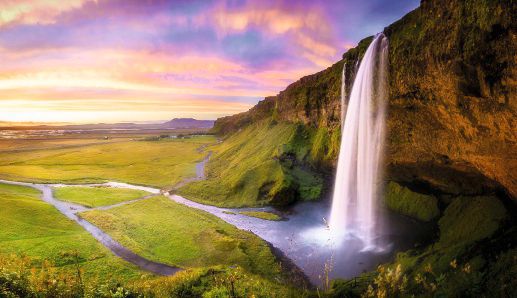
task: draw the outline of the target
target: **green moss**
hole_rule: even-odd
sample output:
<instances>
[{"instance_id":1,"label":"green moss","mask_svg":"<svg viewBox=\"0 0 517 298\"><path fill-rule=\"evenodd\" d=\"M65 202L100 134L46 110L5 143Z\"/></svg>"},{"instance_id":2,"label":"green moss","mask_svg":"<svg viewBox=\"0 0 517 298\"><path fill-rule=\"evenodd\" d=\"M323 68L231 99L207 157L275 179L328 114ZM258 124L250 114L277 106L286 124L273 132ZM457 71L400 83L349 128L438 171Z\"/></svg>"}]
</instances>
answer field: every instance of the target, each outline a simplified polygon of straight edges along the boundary
<instances>
[{"instance_id":1,"label":"green moss","mask_svg":"<svg viewBox=\"0 0 517 298\"><path fill-rule=\"evenodd\" d=\"M506 211L502 203L495 197L456 197L445 210L439 222L440 233L438 241L434 244L422 250L412 250L397 254L396 263L401 264L409 276L414 277L418 274L426 274L430 268L438 275L455 269L451 264L458 262L468 263L471 271L475 272L486 270L486 260L487 256L485 251L486 247L495 250L488 255L496 254L499 249L491 240L497 230L501 230L501 225L506 216ZM471 284L478 282L480 276L470 276L468 280L457 280L458 286L460 282ZM454 289L454 283L443 287L451 287L447 292L452 293Z\"/></svg>"},{"instance_id":2,"label":"green moss","mask_svg":"<svg viewBox=\"0 0 517 298\"><path fill-rule=\"evenodd\" d=\"M339 150L340 142L340 130L338 129L330 130L322 125L317 127L315 131L311 131L310 150L310 158L312 163L316 165L330 166L331 163L338 154Z\"/></svg>"},{"instance_id":3,"label":"green moss","mask_svg":"<svg viewBox=\"0 0 517 298\"><path fill-rule=\"evenodd\" d=\"M268 204L279 205L287 205L299 199L304 200L311 200L316 199L321 195L323 180L314 171L303 162L308 158L310 152L309 141L312 135L300 125L285 123L274 123L269 118L247 127L229 136L220 144L211 148L214 152L207 166L207 180L188 184L180 189L179 193L191 199L213 205L232 207L259 206Z\"/></svg>"},{"instance_id":4,"label":"green moss","mask_svg":"<svg viewBox=\"0 0 517 298\"><path fill-rule=\"evenodd\" d=\"M244 215L258 218L266 220L274 221L278 221L282 219L283 218L274 213L269 212L253 211L241 211L243 212L239 212L239 213Z\"/></svg>"},{"instance_id":5,"label":"green moss","mask_svg":"<svg viewBox=\"0 0 517 298\"><path fill-rule=\"evenodd\" d=\"M517 279L514 277L517 276L517 249L513 248L499 255L490 265L490 269L488 272L487 281L488 279L487 289L491 289L491 293L493 293L493 297L511 297L517 287Z\"/></svg>"},{"instance_id":6,"label":"green moss","mask_svg":"<svg viewBox=\"0 0 517 298\"><path fill-rule=\"evenodd\" d=\"M426 195L414 192L394 182L389 182L386 188L385 201L388 208L396 212L424 221L429 221L437 217L440 213L437 200L434 196Z\"/></svg>"},{"instance_id":7,"label":"green moss","mask_svg":"<svg viewBox=\"0 0 517 298\"><path fill-rule=\"evenodd\" d=\"M458 197L450 204L444 212L443 217L439 220L440 232L439 246L444 247L454 245L465 245L490 237L500 226L501 221L506 217L506 210L502 203L495 197Z\"/></svg>"}]
</instances>

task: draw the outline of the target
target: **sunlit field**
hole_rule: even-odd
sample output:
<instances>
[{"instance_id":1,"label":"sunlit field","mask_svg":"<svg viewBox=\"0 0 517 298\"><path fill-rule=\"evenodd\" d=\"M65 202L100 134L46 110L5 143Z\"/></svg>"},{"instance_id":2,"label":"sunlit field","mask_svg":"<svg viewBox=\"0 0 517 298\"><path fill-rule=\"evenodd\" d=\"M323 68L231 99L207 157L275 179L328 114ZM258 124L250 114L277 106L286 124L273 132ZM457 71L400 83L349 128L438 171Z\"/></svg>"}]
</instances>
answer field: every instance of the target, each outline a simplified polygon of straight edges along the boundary
<instances>
[{"instance_id":1,"label":"sunlit field","mask_svg":"<svg viewBox=\"0 0 517 298\"><path fill-rule=\"evenodd\" d=\"M56 187L54 190L54 196L60 200L77 204L92 208L93 207L107 206L144 197L150 193L141 190L121 189L105 187Z\"/></svg>"},{"instance_id":2,"label":"sunlit field","mask_svg":"<svg viewBox=\"0 0 517 298\"><path fill-rule=\"evenodd\" d=\"M0 184L0 217L2 221L0 232L0 253L5 255L14 254L31 257L34 267L41 267L45 260L50 262L50 266L66 271L75 271L78 264L85 276L91 279L105 279L112 278L122 280L134 279L142 275L149 275L133 265L115 256L81 227L61 214L52 206L41 200L39 192L31 188Z\"/></svg>"},{"instance_id":3,"label":"sunlit field","mask_svg":"<svg viewBox=\"0 0 517 298\"><path fill-rule=\"evenodd\" d=\"M149 259L185 268L221 265L233 266L238 265L253 273L259 273L266 276L274 276L280 273L279 268L268 246L264 241L250 233L242 231L207 213L176 203L165 197L155 197L107 210L94 210L79 214L85 219L91 222L133 251Z\"/></svg>"},{"instance_id":4,"label":"sunlit field","mask_svg":"<svg viewBox=\"0 0 517 298\"><path fill-rule=\"evenodd\" d=\"M63 148L59 146L47 149L18 150L4 151L0 152L0 178L20 181L41 182L85 183L92 182L104 182L110 180L159 187L172 186L184 179L195 175L195 163L203 159L206 154L198 149L203 145L215 142L215 138L208 136L200 136L187 139L170 139L148 140L144 139L104 143L84 144L84 140L79 139L75 140L81 147L67 147Z\"/></svg>"}]
</instances>

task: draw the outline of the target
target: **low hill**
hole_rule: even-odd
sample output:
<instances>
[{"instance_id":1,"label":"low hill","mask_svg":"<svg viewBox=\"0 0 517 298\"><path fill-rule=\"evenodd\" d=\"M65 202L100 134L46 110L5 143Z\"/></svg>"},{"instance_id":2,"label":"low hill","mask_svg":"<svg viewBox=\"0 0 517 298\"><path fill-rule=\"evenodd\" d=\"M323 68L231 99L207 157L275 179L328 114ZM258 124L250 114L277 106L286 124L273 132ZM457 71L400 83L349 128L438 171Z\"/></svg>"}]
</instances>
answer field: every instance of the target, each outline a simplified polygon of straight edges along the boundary
<instances>
[{"instance_id":1,"label":"low hill","mask_svg":"<svg viewBox=\"0 0 517 298\"><path fill-rule=\"evenodd\" d=\"M175 118L171 120L163 123L156 123L152 124L146 123L134 123L130 122L114 123L79 124L68 124L64 125L56 124L44 124L18 123L0 122L0 130L4 129L15 130L91 130L130 129L176 129L191 128L208 129L213 128L214 120L199 120L191 118Z\"/></svg>"}]
</instances>

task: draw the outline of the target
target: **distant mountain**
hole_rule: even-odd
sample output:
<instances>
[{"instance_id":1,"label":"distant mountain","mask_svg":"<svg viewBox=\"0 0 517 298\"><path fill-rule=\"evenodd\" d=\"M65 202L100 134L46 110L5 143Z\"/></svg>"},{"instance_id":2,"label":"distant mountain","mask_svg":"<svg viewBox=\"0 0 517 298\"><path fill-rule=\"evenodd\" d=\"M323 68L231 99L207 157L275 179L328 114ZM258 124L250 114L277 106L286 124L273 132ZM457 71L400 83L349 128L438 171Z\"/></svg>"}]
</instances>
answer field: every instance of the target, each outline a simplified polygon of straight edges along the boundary
<instances>
[{"instance_id":1,"label":"distant mountain","mask_svg":"<svg viewBox=\"0 0 517 298\"><path fill-rule=\"evenodd\" d=\"M175 118L171 120L162 124L164 127L169 128L212 128L214 124L215 120L199 120L191 118Z\"/></svg>"},{"instance_id":2,"label":"distant mountain","mask_svg":"<svg viewBox=\"0 0 517 298\"><path fill-rule=\"evenodd\" d=\"M120 130L129 129L171 129L188 128L209 129L214 126L214 120L199 120L191 118L175 118L169 121L161 123L133 123L129 122L125 123L106 123L84 124L66 124L68 125L29 123L17 123L0 121L0 130L49 130L53 129L68 130L99 130L122 129Z\"/></svg>"},{"instance_id":3,"label":"distant mountain","mask_svg":"<svg viewBox=\"0 0 517 298\"><path fill-rule=\"evenodd\" d=\"M122 130L127 129L182 129L186 128L205 129L211 129L214 124L215 120L199 120L191 118L175 118L169 121L161 123L133 123L129 122L125 123L107 123L85 124L68 124L64 125L52 124L26 123L0 122L0 130L4 129L15 130L50 130L54 129L69 130L105 130L118 129Z\"/></svg>"}]
</instances>

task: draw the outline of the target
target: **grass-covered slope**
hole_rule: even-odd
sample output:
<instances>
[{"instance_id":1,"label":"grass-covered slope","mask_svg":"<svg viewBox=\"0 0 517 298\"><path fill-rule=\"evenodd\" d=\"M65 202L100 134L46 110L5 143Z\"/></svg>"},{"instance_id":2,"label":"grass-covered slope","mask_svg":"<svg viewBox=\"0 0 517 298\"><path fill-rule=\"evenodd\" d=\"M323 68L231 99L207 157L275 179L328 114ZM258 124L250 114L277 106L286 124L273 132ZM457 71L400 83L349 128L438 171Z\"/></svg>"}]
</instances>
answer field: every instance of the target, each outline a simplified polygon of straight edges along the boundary
<instances>
[{"instance_id":1,"label":"grass-covered slope","mask_svg":"<svg viewBox=\"0 0 517 298\"><path fill-rule=\"evenodd\" d=\"M79 148L62 148L20 151L0 151L0 177L9 180L25 181L74 183L83 182L102 182L108 180L112 180L159 187L171 186L186 178L195 176L195 163L203 158L204 154L197 150L200 146L216 141L212 136L187 139L151 141L131 141L101 144L86 145Z\"/></svg>"},{"instance_id":2,"label":"grass-covered slope","mask_svg":"<svg viewBox=\"0 0 517 298\"><path fill-rule=\"evenodd\" d=\"M263 219L265 220L276 221L282 220L282 217L274 213L261 211L242 211L238 213L240 214L252 217Z\"/></svg>"},{"instance_id":3,"label":"grass-covered slope","mask_svg":"<svg viewBox=\"0 0 517 298\"><path fill-rule=\"evenodd\" d=\"M210 148L213 152L206 170L207 176L206 180L188 184L180 189L180 193L190 199L209 204L233 207L256 206L268 204L279 205L285 205L298 200L310 200L317 199L322 192L323 182L320 176L314 172L313 168L303 163L310 158L310 153L307 147L308 140L313 137L310 131L305 131L298 125L286 123L278 123L274 120L266 119L256 124L247 127L229 136L221 143Z\"/></svg>"},{"instance_id":4,"label":"grass-covered slope","mask_svg":"<svg viewBox=\"0 0 517 298\"><path fill-rule=\"evenodd\" d=\"M83 206L92 208L95 207L111 205L140 198L150 194L146 191L138 190L117 188L103 187L74 187L70 186L68 187L56 187L53 191L54 197L60 200L78 204Z\"/></svg>"},{"instance_id":5,"label":"grass-covered slope","mask_svg":"<svg viewBox=\"0 0 517 298\"><path fill-rule=\"evenodd\" d=\"M39 192L31 188L0 184L0 254L21 254L31 257L34 266L41 267L43 260L48 260L55 266L61 270L75 270L75 266L78 261L87 278L107 278L111 277L122 280L135 278L142 274L136 267L115 256L78 225L61 214L52 206L41 200Z\"/></svg>"},{"instance_id":6,"label":"grass-covered slope","mask_svg":"<svg viewBox=\"0 0 517 298\"><path fill-rule=\"evenodd\" d=\"M437 217L440 213L438 206L438 200L433 196L414 192L409 189L394 182L389 182L386 187L384 202L388 208L398 213L418 219L422 221L429 221Z\"/></svg>"},{"instance_id":7,"label":"grass-covered slope","mask_svg":"<svg viewBox=\"0 0 517 298\"><path fill-rule=\"evenodd\" d=\"M314 297L310 291L287 284L283 281L273 280L249 272L238 266L231 267L219 266L208 268L199 268L182 271L172 276L163 277L145 278L125 283L121 283L111 280L102 279L85 281L80 279L76 273L58 273L47 267L43 268L35 268L30 265L30 259L25 257L9 256L0 255L0 297L92 297L103 298L126 297L190 297L194 298L209 297L244 297L267 298L293 298Z\"/></svg>"},{"instance_id":8,"label":"grass-covered slope","mask_svg":"<svg viewBox=\"0 0 517 298\"><path fill-rule=\"evenodd\" d=\"M103 211L97 210L81 213L81 217L93 223L132 251L148 259L186 268L222 265L229 266L238 265L251 272L270 277L279 276L280 269L266 242L248 232L240 230L209 214L177 203L165 197L156 197Z\"/></svg>"}]
</instances>

